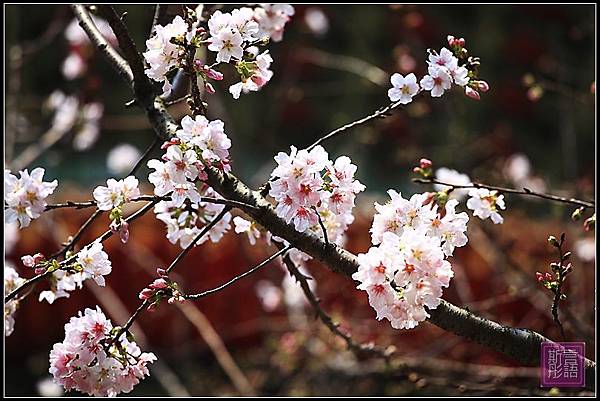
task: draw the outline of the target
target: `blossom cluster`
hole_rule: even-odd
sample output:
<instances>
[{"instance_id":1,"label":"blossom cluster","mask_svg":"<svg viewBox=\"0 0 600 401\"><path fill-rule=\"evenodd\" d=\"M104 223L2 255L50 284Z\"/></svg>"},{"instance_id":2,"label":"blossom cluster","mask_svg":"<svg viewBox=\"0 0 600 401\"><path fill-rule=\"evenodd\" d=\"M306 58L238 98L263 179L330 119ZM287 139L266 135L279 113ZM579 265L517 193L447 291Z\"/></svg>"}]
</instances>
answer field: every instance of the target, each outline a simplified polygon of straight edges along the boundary
<instances>
[{"instance_id":1,"label":"blossom cluster","mask_svg":"<svg viewBox=\"0 0 600 401\"><path fill-rule=\"evenodd\" d=\"M98 209L101 210L108 211L121 206L141 194L138 188L139 182L134 176L129 176L126 178L118 181L112 178L107 180L107 186L98 186L94 189L93 194L94 199L96 200Z\"/></svg>"},{"instance_id":2,"label":"blossom cluster","mask_svg":"<svg viewBox=\"0 0 600 401\"><path fill-rule=\"evenodd\" d=\"M5 297L10 293L23 284L26 280L20 277L16 270L5 263L4 270L4 295ZM14 315L19 306L19 299L13 299L4 303L4 325L5 337L13 333L15 321Z\"/></svg>"},{"instance_id":3,"label":"blossom cluster","mask_svg":"<svg viewBox=\"0 0 600 401\"><path fill-rule=\"evenodd\" d=\"M142 300L151 302L147 309L147 310L151 312L155 310L163 299L166 298L168 303L171 304L178 302L183 303L185 299L179 288L178 284L174 280L169 279L167 271L161 268L157 268L157 273L159 277L156 279L139 293L138 297Z\"/></svg>"},{"instance_id":4,"label":"blossom cluster","mask_svg":"<svg viewBox=\"0 0 600 401\"><path fill-rule=\"evenodd\" d=\"M30 174L27 169L19 172L20 177L13 175L10 170L4 170L4 183L5 223L9 224L18 221L21 228L26 227L30 224L31 220L39 217L45 210L47 204L45 200L50 194L52 194L58 185L58 181L44 182L43 179L45 169L37 167Z\"/></svg>"},{"instance_id":5,"label":"blossom cluster","mask_svg":"<svg viewBox=\"0 0 600 401\"><path fill-rule=\"evenodd\" d=\"M56 262L47 262L47 267L54 270L50 278L51 289L40 292L39 301L45 300L51 304L57 299L70 296L69 292L82 287L84 281L88 279L93 279L99 286L105 286L105 276L111 273L112 266L107 254L104 251L102 245L99 241L96 241L79 251L74 262L67 266L60 267L56 265ZM30 261L29 258L23 257L23 262L26 267L40 266L39 261ZM44 261L40 264L44 267Z\"/></svg>"},{"instance_id":6,"label":"blossom cluster","mask_svg":"<svg viewBox=\"0 0 600 401\"><path fill-rule=\"evenodd\" d=\"M378 320L385 318L391 322L392 327L399 329L413 328L429 316L426 308L434 309L439 305L443 287L447 287L453 275L452 266L446 258L452 255L455 248L464 246L468 240L466 236L468 217L464 212L456 213L458 201L454 199L447 201L444 208L440 210L429 194L416 194L407 200L394 190L389 190L390 201L385 204L374 204L377 212L374 217L371 233L373 247L366 253L358 255L359 269L352 277L359 282L358 288L367 292L371 306L376 310Z\"/></svg>"},{"instance_id":7,"label":"blossom cluster","mask_svg":"<svg viewBox=\"0 0 600 401\"><path fill-rule=\"evenodd\" d=\"M292 145L290 154L281 152L274 158L278 165L271 174L272 179L269 194L277 202L276 213L288 223L293 222L296 230L303 232L310 228L321 232L320 222L326 227L328 236L335 242L337 238L342 236L348 226L354 219L352 213L356 195L366 188L354 176L357 168L347 156L342 156L333 161L329 160L329 156L323 147L317 146L310 150L298 150Z\"/></svg>"},{"instance_id":8,"label":"blossom cluster","mask_svg":"<svg viewBox=\"0 0 600 401\"><path fill-rule=\"evenodd\" d=\"M201 196L216 198L221 198L219 194L203 183L202 188L198 194L194 188L193 191L198 195L198 199L194 198L190 202L183 204L173 200L169 201L161 201L153 208L157 218L165 223L167 230L167 239L173 244L178 243L183 248L187 248L203 229L205 225L209 224L218 214L222 212L224 205L201 201ZM194 244L200 245L209 239L216 244L230 228L231 214L227 212L208 232Z\"/></svg>"},{"instance_id":9,"label":"blossom cluster","mask_svg":"<svg viewBox=\"0 0 600 401\"><path fill-rule=\"evenodd\" d=\"M187 247L205 224L209 222L224 209L223 205L202 201L202 196L216 198L221 197L203 182L207 178L204 166L214 166L224 171L230 171L229 152L231 142L224 131L224 123L219 120L210 121L200 114L194 118L187 116L182 119L181 126L173 139L163 145L166 151L161 160L155 159L148 161L148 166L155 171L148 176L149 180L154 186L154 194L158 196L170 195L171 199L159 202L154 209L157 217L167 225L167 237L171 243L179 242L183 248ZM217 242L228 229L231 216L228 212L222 220L207 233L213 242ZM205 238L199 242L204 242Z\"/></svg>"},{"instance_id":10,"label":"blossom cluster","mask_svg":"<svg viewBox=\"0 0 600 401\"><path fill-rule=\"evenodd\" d=\"M402 104L408 104L422 90L429 91L432 97L441 97L445 91L450 90L453 84L465 88L465 94L470 97L479 100L479 91L485 92L490 89L487 83L477 78L477 72L479 64L479 59L472 57L468 57L468 53L464 47L465 43L464 38L457 39L449 34L448 41L450 49L443 47L439 52L429 49L428 66L427 73L417 84L417 78L413 72L405 76L395 72L390 79L392 86L388 91L388 96L392 102L398 102Z\"/></svg>"},{"instance_id":11,"label":"blossom cluster","mask_svg":"<svg viewBox=\"0 0 600 401\"><path fill-rule=\"evenodd\" d=\"M49 370L55 381L69 391L74 389L86 394L96 396L115 396L120 393L129 393L145 376L149 376L148 364L153 362L158 358L152 353L143 353L135 342L130 341L125 334L114 340L119 328L113 328L111 322L97 306L96 309L87 308L71 319L65 326L65 338L63 342L55 344L50 353L50 366Z\"/></svg>"},{"instance_id":12,"label":"blossom cluster","mask_svg":"<svg viewBox=\"0 0 600 401\"><path fill-rule=\"evenodd\" d=\"M168 76L174 71L180 68L186 68L189 73L196 73L202 78L206 91L211 94L215 91L209 80L223 80L223 74L214 68L221 63L233 63L242 81L229 87L229 91L235 99L239 98L241 92L258 91L272 78L273 72L269 69L273 60L267 50L259 54L258 46L266 45L269 40L278 41L282 39L284 27L294 13L293 7L288 4L264 4L254 8L246 7L234 9L230 12L214 11L204 27L190 11L186 19L177 15L171 23L164 26L156 25L153 36L146 41L147 50L143 55L149 66L146 72L148 77L163 84L163 95L168 96L173 88ZM187 58L189 51L205 45L210 52L217 53L214 65L208 65L204 60L194 59L192 65Z\"/></svg>"},{"instance_id":13,"label":"blossom cluster","mask_svg":"<svg viewBox=\"0 0 600 401\"><path fill-rule=\"evenodd\" d=\"M469 198L466 203L467 208L472 210L474 216L484 220L490 218L494 224L503 224L503 218L498 211L506 208L504 196L497 191L484 188L477 188L466 174L462 174L455 170L442 167L435 171L435 179L437 182L433 185L436 191L433 195L437 202L443 205L448 199L456 199L460 201L468 196ZM424 161L429 164L429 169L431 169L431 161L422 158L421 163ZM414 168L424 176L422 169Z\"/></svg>"}]
</instances>

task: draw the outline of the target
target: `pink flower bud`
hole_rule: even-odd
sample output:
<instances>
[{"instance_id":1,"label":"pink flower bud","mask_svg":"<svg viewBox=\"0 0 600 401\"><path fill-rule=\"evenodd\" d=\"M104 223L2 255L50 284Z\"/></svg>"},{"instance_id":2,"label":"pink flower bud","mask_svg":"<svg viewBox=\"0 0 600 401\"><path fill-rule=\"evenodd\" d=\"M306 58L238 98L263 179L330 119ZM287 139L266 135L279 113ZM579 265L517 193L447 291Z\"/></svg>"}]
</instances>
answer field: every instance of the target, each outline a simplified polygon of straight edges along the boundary
<instances>
[{"instance_id":1,"label":"pink flower bud","mask_svg":"<svg viewBox=\"0 0 600 401\"><path fill-rule=\"evenodd\" d=\"M166 270L161 268L157 268L156 273L157 271L157 274L161 277L167 277L167 275L168 275Z\"/></svg>"},{"instance_id":2,"label":"pink flower bud","mask_svg":"<svg viewBox=\"0 0 600 401\"><path fill-rule=\"evenodd\" d=\"M34 262L35 264L39 264L41 262L45 260L45 256L41 253L40 254L39 252L34 255L33 256Z\"/></svg>"},{"instance_id":3,"label":"pink flower bud","mask_svg":"<svg viewBox=\"0 0 600 401\"><path fill-rule=\"evenodd\" d=\"M205 65L204 70L208 78L219 81L222 80L223 80L224 77L222 73L206 66Z\"/></svg>"},{"instance_id":4,"label":"pink flower bud","mask_svg":"<svg viewBox=\"0 0 600 401\"><path fill-rule=\"evenodd\" d=\"M138 295L139 299L144 300L151 298L154 294L155 292L152 290L148 288L144 288Z\"/></svg>"},{"instance_id":5,"label":"pink flower bud","mask_svg":"<svg viewBox=\"0 0 600 401\"><path fill-rule=\"evenodd\" d=\"M215 92L215 90L211 83L206 82L205 85L205 90L210 94L214 94Z\"/></svg>"},{"instance_id":6,"label":"pink flower bud","mask_svg":"<svg viewBox=\"0 0 600 401\"><path fill-rule=\"evenodd\" d=\"M542 282L544 281L544 278L542 273L538 272L535 273L537 281Z\"/></svg>"},{"instance_id":7,"label":"pink flower bud","mask_svg":"<svg viewBox=\"0 0 600 401\"><path fill-rule=\"evenodd\" d=\"M414 173L416 173L420 174L422 170L421 169L420 167L414 167L413 170Z\"/></svg>"},{"instance_id":8,"label":"pink flower bud","mask_svg":"<svg viewBox=\"0 0 600 401\"><path fill-rule=\"evenodd\" d=\"M464 47L466 43L465 39L463 38L458 38L460 39L455 39L455 44L461 47Z\"/></svg>"},{"instance_id":9,"label":"pink flower bud","mask_svg":"<svg viewBox=\"0 0 600 401\"><path fill-rule=\"evenodd\" d=\"M476 100L480 100L480 97L479 92L468 86L466 86L465 89L465 95L469 97Z\"/></svg>"},{"instance_id":10,"label":"pink flower bud","mask_svg":"<svg viewBox=\"0 0 600 401\"><path fill-rule=\"evenodd\" d=\"M490 88L487 82L482 80L478 80L480 81L475 81L475 83L480 91L484 93L488 91L489 91Z\"/></svg>"},{"instance_id":11,"label":"pink flower bud","mask_svg":"<svg viewBox=\"0 0 600 401\"><path fill-rule=\"evenodd\" d=\"M552 280L552 275L550 273L546 272L545 274L545 278L547 282L548 281Z\"/></svg>"},{"instance_id":12,"label":"pink flower bud","mask_svg":"<svg viewBox=\"0 0 600 401\"><path fill-rule=\"evenodd\" d=\"M447 37L447 41L450 46L453 46L455 41L455 37L451 35L448 35Z\"/></svg>"},{"instance_id":13,"label":"pink flower bud","mask_svg":"<svg viewBox=\"0 0 600 401\"><path fill-rule=\"evenodd\" d=\"M41 274L45 273L47 269L44 267L40 267L35 269L34 270L35 274Z\"/></svg>"},{"instance_id":14,"label":"pink flower bud","mask_svg":"<svg viewBox=\"0 0 600 401\"><path fill-rule=\"evenodd\" d=\"M421 168L424 169L429 168L433 165L432 164L431 160L425 158L421 158L419 162Z\"/></svg>"},{"instance_id":15,"label":"pink flower bud","mask_svg":"<svg viewBox=\"0 0 600 401\"><path fill-rule=\"evenodd\" d=\"M31 268L35 266L35 264L36 264L33 256L29 255L26 255L20 258L24 266L27 267Z\"/></svg>"},{"instance_id":16,"label":"pink flower bud","mask_svg":"<svg viewBox=\"0 0 600 401\"><path fill-rule=\"evenodd\" d=\"M123 243L127 243L127 242L129 238L129 225L127 222L123 221L119 229L119 236L121 240Z\"/></svg>"},{"instance_id":17,"label":"pink flower bud","mask_svg":"<svg viewBox=\"0 0 600 401\"><path fill-rule=\"evenodd\" d=\"M147 287L149 288L159 290L159 289L163 289L168 287L168 284L166 280L162 278L157 278L159 279L154 280L154 282Z\"/></svg>"}]
</instances>

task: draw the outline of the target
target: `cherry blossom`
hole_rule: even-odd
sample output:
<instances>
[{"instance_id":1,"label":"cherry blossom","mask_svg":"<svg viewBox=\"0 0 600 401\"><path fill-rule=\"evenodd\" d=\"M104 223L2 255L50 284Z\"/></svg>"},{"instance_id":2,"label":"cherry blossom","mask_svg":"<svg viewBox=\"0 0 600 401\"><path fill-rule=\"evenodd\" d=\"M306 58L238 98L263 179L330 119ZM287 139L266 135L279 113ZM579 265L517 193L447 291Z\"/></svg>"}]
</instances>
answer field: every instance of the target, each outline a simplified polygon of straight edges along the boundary
<instances>
[{"instance_id":1,"label":"cherry blossom","mask_svg":"<svg viewBox=\"0 0 600 401\"><path fill-rule=\"evenodd\" d=\"M203 226L215 218L223 209L225 205L203 202L199 198L188 203L183 203L179 204L175 201L162 201L157 204L154 209L157 218L165 223L167 227L167 239L174 244L178 242L181 247L185 248L190 245L200 232ZM209 239L213 242L217 243L230 228L231 214L227 212L222 219L204 236L197 241L196 245L202 244ZM210 197L221 198L218 194L208 186L203 186L201 192L198 193L198 197L205 196Z\"/></svg>"},{"instance_id":2,"label":"cherry blossom","mask_svg":"<svg viewBox=\"0 0 600 401\"><path fill-rule=\"evenodd\" d=\"M393 327L399 329L411 329L428 317L427 309L434 309L439 305L444 287L448 287L453 274L451 263L445 259L452 254L455 248L466 245L467 239L465 234L468 217L464 212L456 213L457 200L453 199L446 202L442 212L438 212L438 205L432 204L430 194L416 194L407 199L394 190L389 190L390 201L383 205L375 203L376 212L371 229L373 247L366 253L358 255L359 269L352 277L360 283L357 288L367 292L370 305L375 309L377 320L388 319Z\"/></svg>"},{"instance_id":3,"label":"cherry blossom","mask_svg":"<svg viewBox=\"0 0 600 401\"><path fill-rule=\"evenodd\" d=\"M107 187L99 186L94 189L93 194L95 200L96 200L98 209L107 211L120 206L141 194L138 188L139 181L133 176L128 176L127 178L118 181L112 178L107 180Z\"/></svg>"},{"instance_id":4,"label":"cherry blossom","mask_svg":"<svg viewBox=\"0 0 600 401\"><path fill-rule=\"evenodd\" d=\"M105 276L111 273L112 266L107 254L103 251L102 242L96 241L79 251L76 257L76 261L71 265L63 267L54 271L50 277L50 289L41 292L39 296L39 301L45 300L52 305L56 299L63 298L68 298L71 291L82 288L83 282L88 279L93 279L100 287L105 285Z\"/></svg>"},{"instance_id":5,"label":"cherry blossom","mask_svg":"<svg viewBox=\"0 0 600 401\"><path fill-rule=\"evenodd\" d=\"M432 97L441 97L445 91L451 88L451 77L447 69L438 67L437 65L433 65L428 68L428 74L423 77L420 82L421 87L426 90L429 91Z\"/></svg>"},{"instance_id":6,"label":"cherry blossom","mask_svg":"<svg viewBox=\"0 0 600 401\"><path fill-rule=\"evenodd\" d=\"M181 59L185 52L185 48L178 43L174 43L173 39L177 39L182 40L188 36L189 25L185 22L181 16L176 16L171 23L165 26L157 25L154 28L154 35L146 41L147 51L143 53L144 58L150 67L145 70L146 75L155 81L163 83L163 96L169 96L171 89L171 85L168 80L167 75L170 71L178 67Z\"/></svg>"},{"instance_id":7,"label":"cherry blossom","mask_svg":"<svg viewBox=\"0 0 600 401\"><path fill-rule=\"evenodd\" d=\"M243 55L243 49L242 45L243 41L242 35L238 32L234 32L226 29L222 29L217 34L211 38L211 43L207 49L216 52L217 52L216 61L228 63L233 58L237 60L241 59Z\"/></svg>"},{"instance_id":8,"label":"cherry blossom","mask_svg":"<svg viewBox=\"0 0 600 401\"><path fill-rule=\"evenodd\" d=\"M505 209L504 195L498 193L497 191L481 188L479 189L472 189L468 192L470 197L467 202L467 207L472 210L474 215L482 219L490 218L494 224L503 224L503 217L498 213L499 209Z\"/></svg>"},{"instance_id":9,"label":"cherry blossom","mask_svg":"<svg viewBox=\"0 0 600 401\"><path fill-rule=\"evenodd\" d=\"M37 167L30 174L27 169L19 172L20 176L19 178L12 174L10 170L5 170L4 174L5 214L5 223L9 224L18 221L20 228L26 227L30 224L31 220L38 218L45 210L47 204L45 200L50 194L52 194L58 185L58 181L47 182L43 182L43 178L45 169Z\"/></svg>"},{"instance_id":10,"label":"cherry blossom","mask_svg":"<svg viewBox=\"0 0 600 401\"><path fill-rule=\"evenodd\" d=\"M259 230L256 227L256 223L246 220L239 216L233 217L234 229L236 233L246 233L249 241L251 245L256 245L256 239L260 238L261 235Z\"/></svg>"},{"instance_id":11,"label":"cherry blossom","mask_svg":"<svg viewBox=\"0 0 600 401\"><path fill-rule=\"evenodd\" d=\"M89 395L98 396L115 396L121 392L129 393L140 380L149 375L148 364L154 362L157 358L153 353L143 353L135 342L128 340L127 336L123 335L116 339L112 323L104 314L98 306L95 310L88 308L71 318L65 326L65 338L63 342L54 344L49 356L50 364L49 372L53 377L55 382L63 386L66 391L76 390Z\"/></svg>"},{"instance_id":12,"label":"cherry blossom","mask_svg":"<svg viewBox=\"0 0 600 401\"><path fill-rule=\"evenodd\" d=\"M267 37L276 42L281 41L283 36L283 32L285 25L295 13L294 7L289 4L263 4L259 7L255 8L254 13L254 19L258 22L260 30L259 35L261 37Z\"/></svg>"},{"instance_id":13,"label":"cherry blossom","mask_svg":"<svg viewBox=\"0 0 600 401\"><path fill-rule=\"evenodd\" d=\"M407 104L411 102L413 97L418 93L419 87L416 76L412 72L405 77L398 73L394 73L391 77L392 88L388 90L388 96L392 102L398 101L402 104Z\"/></svg>"},{"instance_id":14,"label":"cherry blossom","mask_svg":"<svg viewBox=\"0 0 600 401\"><path fill-rule=\"evenodd\" d=\"M269 195L277 200L276 213L289 223L293 222L297 231L303 232L310 228L316 232L320 232L319 220L326 221L333 228L335 237L343 238L339 231L344 231L352 221L352 211L356 194L366 189L360 182L354 179L356 168L347 157L343 156L337 159L335 163L331 162L327 153L321 146L317 146L310 150L298 150L292 145L290 155L281 152L274 158L278 165L271 174L273 178ZM337 225L341 230L335 229Z\"/></svg>"},{"instance_id":15,"label":"cherry blossom","mask_svg":"<svg viewBox=\"0 0 600 401\"><path fill-rule=\"evenodd\" d=\"M251 91L258 91L272 78L273 72L269 69L273 59L267 50L261 54L257 55L255 62L245 62L243 65L243 70L247 76L241 75L242 81L229 87L229 91L235 99L238 99L241 93L247 93Z\"/></svg>"},{"instance_id":16,"label":"cherry blossom","mask_svg":"<svg viewBox=\"0 0 600 401\"><path fill-rule=\"evenodd\" d=\"M5 297L10 293L23 284L26 280L20 277L16 270L5 262L4 271L4 295ZM15 320L14 319L14 315L19 306L19 299L13 299L4 303L4 325L5 337L11 335L14 329Z\"/></svg>"},{"instance_id":17,"label":"cherry blossom","mask_svg":"<svg viewBox=\"0 0 600 401\"><path fill-rule=\"evenodd\" d=\"M472 185L470 178L465 174L463 174L455 170L444 167L441 167L435 171L435 177L438 181L454 185L467 186ZM461 200L467 196L469 189L463 188L454 188L449 193L449 197ZM453 187L441 184L434 184L435 191L447 191Z\"/></svg>"}]
</instances>

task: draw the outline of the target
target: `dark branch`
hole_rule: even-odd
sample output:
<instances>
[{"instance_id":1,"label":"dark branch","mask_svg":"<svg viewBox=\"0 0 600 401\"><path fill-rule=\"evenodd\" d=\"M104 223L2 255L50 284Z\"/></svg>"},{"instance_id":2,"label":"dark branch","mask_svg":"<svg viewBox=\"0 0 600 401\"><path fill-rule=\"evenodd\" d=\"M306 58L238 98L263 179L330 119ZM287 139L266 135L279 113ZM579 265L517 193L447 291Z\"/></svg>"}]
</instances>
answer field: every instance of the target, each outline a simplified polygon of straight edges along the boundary
<instances>
[{"instance_id":1,"label":"dark branch","mask_svg":"<svg viewBox=\"0 0 600 401\"><path fill-rule=\"evenodd\" d=\"M348 348L358 355L367 355L381 357L388 361L393 354L393 346L387 349L383 349L370 344L364 344L355 342L350 335L340 331L339 324L335 323L332 319L320 306L320 301L312 291L306 277L301 273L287 254L283 259L286 266L291 275L297 280L300 285L302 290L318 317L332 333L342 338L346 343Z\"/></svg>"},{"instance_id":2,"label":"dark branch","mask_svg":"<svg viewBox=\"0 0 600 401\"><path fill-rule=\"evenodd\" d=\"M265 266L278 257L290 250L292 248L289 246L282 248L277 252L266 259L251 269L233 278L227 282L219 286L209 290L196 294L185 295L186 299L196 300L210 295L214 293L218 292L228 287L243 278L248 276L252 274L261 268Z\"/></svg>"},{"instance_id":3,"label":"dark branch","mask_svg":"<svg viewBox=\"0 0 600 401\"><path fill-rule=\"evenodd\" d=\"M525 196L531 196L560 202L569 204L573 204L585 208L595 208L595 202L582 201L578 199L562 197L555 195L536 192L524 187L522 190L489 185L478 183L473 183L469 185L464 185L452 184L435 179L414 178L413 182L421 184L437 184L447 186L453 189L466 189L473 188L477 189L481 188L486 189L493 190L504 193L518 194Z\"/></svg>"}]
</instances>

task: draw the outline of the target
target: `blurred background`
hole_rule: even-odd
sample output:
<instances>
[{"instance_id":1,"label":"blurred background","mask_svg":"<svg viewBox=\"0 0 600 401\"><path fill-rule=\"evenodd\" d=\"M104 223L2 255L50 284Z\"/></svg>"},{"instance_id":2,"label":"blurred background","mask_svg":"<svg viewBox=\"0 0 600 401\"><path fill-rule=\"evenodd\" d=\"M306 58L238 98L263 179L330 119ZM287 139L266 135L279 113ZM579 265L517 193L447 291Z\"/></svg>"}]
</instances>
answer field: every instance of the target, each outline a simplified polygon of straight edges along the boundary
<instances>
[{"instance_id":1,"label":"blurred background","mask_svg":"<svg viewBox=\"0 0 600 401\"><path fill-rule=\"evenodd\" d=\"M233 172L255 189L267 180L274 166L273 155L292 146L305 147L330 130L369 114L388 102L389 77L393 72L425 74L427 49L445 47L447 34L465 38L470 54L481 57L480 75L492 88L476 102L455 89L440 99L421 97L402 111L355 129L325 144L332 158L347 154L358 167L357 177L368 189L357 198L356 220L349 230L347 248L356 254L368 250L374 201L384 202L389 187L408 195L430 189L411 182L412 167L423 157L488 184L531 189L592 200L595 193L595 5L480 5L476 6L298 5L281 42L269 44L275 76L261 91L232 99L226 88L236 82L232 68L209 99L209 119L221 118L232 141ZM425 323L410 331L394 331L387 321L376 322L365 293L355 289L351 281L334 275L317 263L308 263L323 308L359 341L397 347L396 357L388 367L382 360L357 358L320 323L285 270L274 262L268 268L211 297L177 306L164 306L141 317L135 330L137 342L160 357L152 376L135 388L131 395L541 395L538 367L518 368L510 359ZM153 134L140 109L123 107L132 94L91 46L66 5L6 5L5 14L5 166L13 171L42 165L46 170L45 180L59 179L59 186L50 201L90 200L93 187L126 173L153 140ZM504 226L471 218L468 246L457 250L452 261L456 276L443 298L504 324L533 329L555 340L560 334L551 317L551 294L535 280L535 271L547 271L555 256L546 236L567 233L567 247L574 252L574 271L567 281L567 299L560 307L569 341L585 341L588 358L595 356L595 235L569 219L572 207L508 195ZM35 302L42 285L22 303L16 315L15 333L5 339L5 395L52 395L56 390L48 381L48 354L53 344L63 340L65 322L79 310L99 304L116 324L123 324L137 305L137 293L153 278L156 267L168 264L181 249L165 240L165 226L150 213L132 225L130 242L124 245L114 238L104 243L114 265L105 289L92 284L51 306ZM232 230L218 245L206 243L192 251L176 274L185 291L209 289L248 269L273 252L263 246L252 247ZM92 211L59 210L48 213L21 232L5 224L5 260L27 278L32 274L19 263L20 256L40 251L49 255L88 218ZM150 30L154 7L149 5L120 6L140 51ZM89 242L105 231L109 220L98 219L81 243ZM184 102L170 109L176 119L189 112ZM149 192L146 166L139 173L145 194ZM169 16L181 14L181 6L169 5Z\"/></svg>"}]
</instances>

